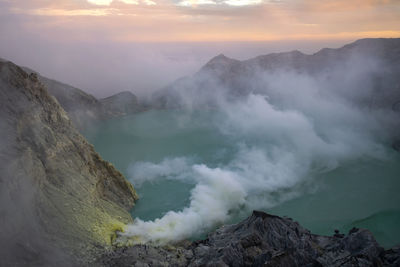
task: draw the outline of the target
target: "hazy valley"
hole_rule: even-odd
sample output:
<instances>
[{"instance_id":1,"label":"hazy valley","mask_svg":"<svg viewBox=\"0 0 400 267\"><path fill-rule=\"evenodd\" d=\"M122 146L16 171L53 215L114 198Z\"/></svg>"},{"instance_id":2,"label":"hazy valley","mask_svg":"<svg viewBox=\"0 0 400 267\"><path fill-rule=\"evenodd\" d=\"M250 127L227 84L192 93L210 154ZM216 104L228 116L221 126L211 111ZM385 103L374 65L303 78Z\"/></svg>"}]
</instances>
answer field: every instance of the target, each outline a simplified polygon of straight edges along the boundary
<instances>
[{"instance_id":1,"label":"hazy valley","mask_svg":"<svg viewBox=\"0 0 400 267\"><path fill-rule=\"evenodd\" d=\"M311 56L296 51L264 55L242 61L219 55L213 58L193 75L182 78L158 90L149 99L141 99L129 91L99 99L79 89L45 77L27 67L19 67L5 60L0 60L1 118L2 141L0 149L1 165L1 266L77 266L365 266L378 265L397 266L400 262L400 230L399 182L400 161L400 39L362 39L338 49L323 49Z\"/></svg>"}]
</instances>

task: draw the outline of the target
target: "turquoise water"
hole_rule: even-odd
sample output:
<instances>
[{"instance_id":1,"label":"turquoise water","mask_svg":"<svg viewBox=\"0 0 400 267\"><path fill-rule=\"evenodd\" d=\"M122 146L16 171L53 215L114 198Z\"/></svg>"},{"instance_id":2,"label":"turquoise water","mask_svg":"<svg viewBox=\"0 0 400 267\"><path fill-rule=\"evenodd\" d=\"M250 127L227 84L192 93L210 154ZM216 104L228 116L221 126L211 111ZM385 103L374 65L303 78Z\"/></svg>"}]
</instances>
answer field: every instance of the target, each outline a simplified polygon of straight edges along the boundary
<instances>
[{"instance_id":1,"label":"turquoise water","mask_svg":"<svg viewBox=\"0 0 400 267\"><path fill-rule=\"evenodd\" d=\"M366 161L355 162L346 166L327 173L318 179L320 187L315 192L306 194L282 204L269 210L271 212L280 215L286 215L295 218L305 227L316 233L326 235L332 234L335 228L346 234L353 227L366 228L373 232L378 242L386 247L390 247L400 243L400 196L399 192L400 184L400 159L398 155L393 155L393 159L386 162Z\"/></svg>"},{"instance_id":2,"label":"turquoise water","mask_svg":"<svg viewBox=\"0 0 400 267\"><path fill-rule=\"evenodd\" d=\"M210 164L227 161L227 156L232 149L224 137L215 133L213 128L204 123L205 118L207 122L207 114L201 114L202 118L197 121L193 121L191 116L186 116L174 111L150 111L144 113L112 120L99 124L96 128L88 130L85 135L102 157L115 165L125 176L130 177L127 172L129 164L133 162L142 161L158 162L167 157L189 156L195 157L200 161ZM147 220L153 220L172 210L178 211L189 204L190 190L194 187L193 183L167 180L159 180L155 182L146 182L136 189L140 198L132 212L132 216Z\"/></svg>"},{"instance_id":3,"label":"turquoise water","mask_svg":"<svg viewBox=\"0 0 400 267\"><path fill-rule=\"evenodd\" d=\"M84 134L100 154L122 171L135 186L140 198L132 211L132 215L145 221L160 218L170 211L180 211L191 204L192 191L200 181L193 177L192 165L203 164L211 169L220 168L234 172L241 166L230 163L238 159L243 145L256 148L263 151L272 151L276 146L270 136L251 134L226 127L221 131L218 125L223 123L225 119L212 111L191 113L184 115L177 111L150 111L139 114L103 122ZM369 228L383 246L389 247L400 243L400 154L387 149L385 157L378 159L362 155L345 158L338 166L330 170L318 171L311 167L309 171L302 172L304 168L294 168L294 173L301 169L301 179L287 186L279 185L276 191L261 193L249 185L243 185L246 191L246 200L231 212L236 213L225 222L234 222L248 216L253 208L262 209L273 214L289 216L300 222L305 227L318 234L332 235L335 228L345 232L354 226ZM155 171L165 159L183 158L183 174L158 173L153 180L135 180L139 171L146 171L133 164L139 162L155 163ZM254 205L254 196L269 195L268 201L262 199ZM290 164L279 168L274 165L279 171L286 172L285 166L290 169ZM297 159L296 151L290 151L290 155ZM318 165L319 157L311 161ZM239 176L248 172L238 171ZM305 157L303 153L297 157ZM168 160L164 165L168 166Z\"/></svg>"}]
</instances>

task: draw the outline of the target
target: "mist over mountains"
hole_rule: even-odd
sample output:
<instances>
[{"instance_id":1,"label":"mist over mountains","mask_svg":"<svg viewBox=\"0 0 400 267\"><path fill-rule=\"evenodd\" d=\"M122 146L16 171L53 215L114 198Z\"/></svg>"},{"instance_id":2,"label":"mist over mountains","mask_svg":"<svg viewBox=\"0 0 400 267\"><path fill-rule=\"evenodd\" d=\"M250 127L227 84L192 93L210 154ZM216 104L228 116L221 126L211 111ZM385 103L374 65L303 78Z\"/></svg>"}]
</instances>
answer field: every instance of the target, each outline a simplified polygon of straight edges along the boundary
<instances>
[{"instance_id":1,"label":"mist over mountains","mask_svg":"<svg viewBox=\"0 0 400 267\"><path fill-rule=\"evenodd\" d=\"M338 49L331 49L325 48L314 54L307 55L297 51L269 54L242 61L229 58L221 54L213 58L194 75L183 78L153 94L152 105L159 108L174 108L195 109L208 107L213 108L220 106L223 101L234 102L252 95L261 95L267 97L269 103L282 109L289 109L306 108L308 102L323 100L337 102L360 109L367 113L371 112L383 123L382 127L387 127L388 135L399 136L400 78L400 39L362 39ZM381 116L383 111L385 115Z\"/></svg>"},{"instance_id":2,"label":"mist over mountains","mask_svg":"<svg viewBox=\"0 0 400 267\"><path fill-rule=\"evenodd\" d=\"M144 263L158 265L174 261L179 266L201 266L209 261L218 264L233 264L233 259L249 266L265 264L321 264L350 263L356 260L367 265L373 262L399 264L399 248L384 252L368 231L354 229L346 236L322 237L313 235L292 221L256 212L246 221L215 232L208 239L186 245L176 250L158 246L181 241L200 233L204 234L229 221L234 215L260 208L273 207L302 194L316 174L325 174L348 163L364 160L379 161L391 160L391 146L398 150L400 137L400 39L363 39L338 49L324 49L314 55L306 55L298 51L265 55L243 61L220 55L213 58L194 75L180 79L155 93L150 101L142 105L141 99L129 92L122 92L100 100L79 89L42 76L33 71L2 60L0 64L0 84L2 119L0 123L4 141L0 143L1 170L0 182L2 239L1 263L8 265L33 263L39 266L86 264L109 266L118 263L122 266ZM137 199L136 193L120 172L102 158L78 131L98 122L138 113L150 109L165 112L178 111L171 116L184 126L193 120L207 126L229 144L229 150L215 148L225 159L211 164L186 155L154 161L131 162L128 171L130 181L137 184L165 179L187 181L194 185L187 206L177 211L169 211L153 221L132 220L128 212ZM143 243L147 244L119 249L115 247Z\"/></svg>"},{"instance_id":3,"label":"mist over mountains","mask_svg":"<svg viewBox=\"0 0 400 267\"><path fill-rule=\"evenodd\" d=\"M163 243L185 239L199 232L204 233L242 211L276 206L301 194L300 185L309 183L316 174L327 173L351 162L366 160L384 161L388 157L387 146L396 148L400 133L398 104L400 100L400 39L363 39L339 49L324 49L313 55L305 55L297 51L267 55L244 61L234 60L220 54L211 60L193 76L181 79L154 94L152 103L154 107L167 110L176 109L187 116L186 121L199 121L211 127L230 143L229 158L215 164L193 161L189 156L166 158L160 162L133 162L129 172L133 184L137 176L140 183L147 179L153 181L157 179L183 180L196 183L191 192L189 205L181 210L168 212L160 218L150 221L136 220L127 230L125 234L149 242ZM199 118L197 112L208 111L207 116ZM225 153L223 148L215 154ZM185 121L177 115L177 120Z\"/></svg>"},{"instance_id":4,"label":"mist over mountains","mask_svg":"<svg viewBox=\"0 0 400 267\"><path fill-rule=\"evenodd\" d=\"M131 92L125 91L108 97L103 99L98 99L92 95L87 93L82 90L69 85L43 76L39 73L27 67L22 67L23 70L29 74L35 74L38 78L46 87L49 93L56 98L76 127L81 130L89 128L95 123L104 120L117 117L135 113L144 109L138 102L137 97ZM5 60L0 58L0 62L8 62Z\"/></svg>"},{"instance_id":5,"label":"mist over mountains","mask_svg":"<svg viewBox=\"0 0 400 267\"><path fill-rule=\"evenodd\" d=\"M232 98L249 95L251 93L268 93L273 102L277 97L271 90L267 78L272 79L283 74L296 75L315 79L319 84L320 90L350 98L350 100L364 104L371 108L389 108L397 103L400 99L399 78L400 66L399 68L400 56L399 47L400 39L362 39L338 49L325 48L312 55L306 55L299 51L269 54L242 61L229 58L221 54L212 59L195 74L181 79L159 91L153 95L153 100L161 107L186 106L200 106L203 101L208 103L213 101L206 96L213 98L216 92L215 88ZM190 94L195 94L192 104L184 101L190 98Z\"/></svg>"},{"instance_id":6,"label":"mist over mountains","mask_svg":"<svg viewBox=\"0 0 400 267\"><path fill-rule=\"evenodd\" d=\"M95 40L75 43L51 39L47 40L42 39L34 40L37 36L16 34L14 38L4 38L0 50L0 56L21 66L28 66L43 75L81 89L97 98L103 98L122 91L131 91L140 98L148 97L156 90L170 83L179 78L194 73L211 58L222 52L234 58L245 59L272 52L287 51L298 49L307 53L312 53L323 47L339 47L352 40L331 40L307 41L295 40L260 42L174 42L152 43L113 42L104 40L100 42ZM29 43L30 47L28 52L24 46Z\"/></svg>"}]
</instances>

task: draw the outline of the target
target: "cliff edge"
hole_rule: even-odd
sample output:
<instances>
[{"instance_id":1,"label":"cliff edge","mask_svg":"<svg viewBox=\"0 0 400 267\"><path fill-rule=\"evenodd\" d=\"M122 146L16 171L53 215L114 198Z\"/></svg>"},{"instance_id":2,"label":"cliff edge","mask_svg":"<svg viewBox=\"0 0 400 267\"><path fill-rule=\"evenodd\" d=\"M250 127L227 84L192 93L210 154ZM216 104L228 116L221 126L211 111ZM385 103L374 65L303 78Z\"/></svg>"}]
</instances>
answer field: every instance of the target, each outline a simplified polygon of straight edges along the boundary
<instances>
[{"instance_id":1,"label":"cliff edge","mask_svg":"<svg viewBox=\"0 0 400 267\"><path fill-rule=\"evenodd\" d=\"M111 164L103 160L86 140L72 125L70 120L55 98L49 95L45 87L34 73L29 74L11 62L0 62L0 128L1 132L0 151L0 248L0 266L73 266L90 264L100 252L111 245L116 230L123 230L124 225L132 221L129 211L137 198L135 190Z\"/></svg>"}]
</instances>

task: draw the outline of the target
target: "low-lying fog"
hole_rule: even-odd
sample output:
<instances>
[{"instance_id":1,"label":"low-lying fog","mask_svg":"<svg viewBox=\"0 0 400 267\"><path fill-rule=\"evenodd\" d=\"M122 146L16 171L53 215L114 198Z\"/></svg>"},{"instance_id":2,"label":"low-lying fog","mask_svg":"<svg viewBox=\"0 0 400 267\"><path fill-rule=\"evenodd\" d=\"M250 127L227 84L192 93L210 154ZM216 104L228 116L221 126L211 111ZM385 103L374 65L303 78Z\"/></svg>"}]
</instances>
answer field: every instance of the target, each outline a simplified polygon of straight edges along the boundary
<instances>
[{"instance_id":1,"label":"low-lying fog","mask_svg":"<svg viewBox=\"0 0 400 267\"><path fill-rule=\"evenodd\" d=\"M142 205L146 205L146 199L156 198L167 199L187 189L187 197L178 208L168 211L160 211L157 219L151 220L136 219L123 235L134 237L137 242L163 242L177 241L204 233L253 209L272 209L289 201L320 190L321 182L326 177L332 177L328 186L337 187L329 190L330 194L341 196L336 203L344 210L325 220L321 217L323 213L314 214L310 211L303 211L307 216L334 227L343 228L345 224L390 210L395 210L394 216L399 216L398 181L396 176L399 157L390 149L391 131L398 120L396 115L391 109L371 108L370 101L374 102L376 83L371 77L376 77L385 72L388 66L373 56L355 55L348 58L346 62L317 75L301 73L289 69L270 72L256 69L251 79L242 83L253 89L248 95L232 99L230 88L223 88L212 75L203 74L185 83L183 88L177 88L181 109L157 111L126 118L99 129L103 132L89 136L102 155L111 160L120 158L124 163L113 161L122 169L141 194L142 186L156 185L168 181L179 181L174 185L147 192ZM203 109L195 104L212 102L212 108ZM321 203L329 203L326 196L320 193ZM179 183L192 185L188 187L179 188ZM389 170L383 178L379 176L385 170ZM354 184L358 184L360 188L355 191ZM376 184L377 192L371 190ZM106 139L114 141L106 144Z\"/></svg>"},{"instance_id":2,"label":"low-lying fog","mask_svg":"<svg viewBox=\"0 0 400 267\"><path fill-rule=\"evenodd\" d=\"M0 56L12 61L19 65L26 66L39 72L44 76L75 86L99 98L106 97L122 91L131 91L142 98L147 96L177 79L195 72L211 58L221 53L237 59L246 59L260 55L275 52L289 51L298 49L306 53L313 53L324 47L339 47L348 42L348 40L328 41L292 41L209 43L192 43L188 42L174 43L123 43L109 42L102 40L98 42L69 43L37 39L28 35L14 37L12 33L8 38L3 40L0 49Z\"/></svg>"}]
</instances>

